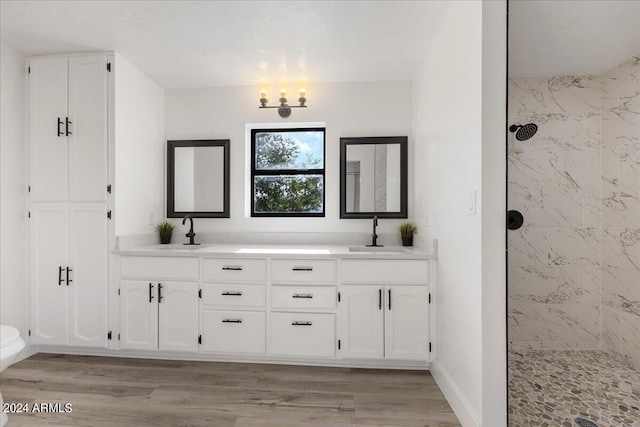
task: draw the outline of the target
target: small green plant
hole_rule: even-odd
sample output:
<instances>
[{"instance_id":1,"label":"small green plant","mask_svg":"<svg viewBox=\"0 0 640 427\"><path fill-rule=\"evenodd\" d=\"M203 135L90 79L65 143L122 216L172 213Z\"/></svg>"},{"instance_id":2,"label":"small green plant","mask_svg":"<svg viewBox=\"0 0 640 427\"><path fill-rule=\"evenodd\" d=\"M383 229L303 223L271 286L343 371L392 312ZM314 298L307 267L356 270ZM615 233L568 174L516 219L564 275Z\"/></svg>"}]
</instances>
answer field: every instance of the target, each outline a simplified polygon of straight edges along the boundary
<instances>
[{"instance_id":1,"label":"small green plant","mask_svg":"<svg viewBox=\"0 0 640 427\"><path fill-rule=\"evenodd\" d=\"M161 239L161 243L165 244L170 242L172 234L174 227L171 223L167 221L163 221L163 222L159 224L156 228L159 234Z\"/></svg>"},{"instance_id":2,"label":"small green plant","mask_svg":"<svg viewBox=\"0 0 640 427\"><path fill-rule=\"evenodd\" d=\"M412 223L408 222L404 223L400 226L400 233L402 237L413 237L413 235L417 233L417 227L415 227Z\"/></svg>"}]
</instances>

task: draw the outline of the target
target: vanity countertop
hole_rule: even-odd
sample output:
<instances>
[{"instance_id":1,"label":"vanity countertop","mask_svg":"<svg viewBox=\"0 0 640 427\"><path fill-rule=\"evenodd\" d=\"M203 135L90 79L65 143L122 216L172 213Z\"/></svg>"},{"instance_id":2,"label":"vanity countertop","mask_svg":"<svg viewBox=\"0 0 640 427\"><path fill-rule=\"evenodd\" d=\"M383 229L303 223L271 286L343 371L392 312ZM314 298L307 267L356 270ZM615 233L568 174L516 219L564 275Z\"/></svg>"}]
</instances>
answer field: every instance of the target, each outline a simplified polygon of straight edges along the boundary
<instances>
[{"instance_id":1,"label":"vanity countertop","mask_svg":"<svg viewBox=\"0 0 640 427\"><path fill-rule=\"evenodd\" d=\"M129 256L185 257L260 257L283 258L332 258L355 259L412 259L425 260L434 258L432 254L425 251L413 248L394 246L390 246L371 249L364 246L288 245L255 245L233 244L204 244L197 246L187 246L180 244L170 244L166 245L159 245L145 246L112 251L114 255Z\"/></svg>"}]
</instances>

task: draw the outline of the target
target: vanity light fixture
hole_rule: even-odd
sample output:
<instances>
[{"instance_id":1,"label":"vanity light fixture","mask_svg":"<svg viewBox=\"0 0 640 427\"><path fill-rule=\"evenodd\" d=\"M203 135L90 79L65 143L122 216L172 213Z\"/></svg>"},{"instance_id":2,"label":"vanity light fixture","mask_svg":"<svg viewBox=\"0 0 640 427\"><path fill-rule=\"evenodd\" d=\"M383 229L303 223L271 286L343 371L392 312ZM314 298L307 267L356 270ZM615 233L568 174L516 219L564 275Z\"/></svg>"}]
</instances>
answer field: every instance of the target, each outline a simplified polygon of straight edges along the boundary
<instances>
[{"instance_id":1,"label":"vanity light fixture","mask_svg":"<svg viewBox=\"0 0 640 427\"><path fill-rule=\"evenodd\" d=\"M260 95L260 108L277 108L280 116L284 118L288 118L291 114L291 108L306 108L307 106L306 90L302 88L299 91L298 105L291 106L287 104L287 93L285 89L281 89L279 101L280 105L276 106L268 106L267 91L264 89L261 90Z\"/></svg>"}]
</instances>

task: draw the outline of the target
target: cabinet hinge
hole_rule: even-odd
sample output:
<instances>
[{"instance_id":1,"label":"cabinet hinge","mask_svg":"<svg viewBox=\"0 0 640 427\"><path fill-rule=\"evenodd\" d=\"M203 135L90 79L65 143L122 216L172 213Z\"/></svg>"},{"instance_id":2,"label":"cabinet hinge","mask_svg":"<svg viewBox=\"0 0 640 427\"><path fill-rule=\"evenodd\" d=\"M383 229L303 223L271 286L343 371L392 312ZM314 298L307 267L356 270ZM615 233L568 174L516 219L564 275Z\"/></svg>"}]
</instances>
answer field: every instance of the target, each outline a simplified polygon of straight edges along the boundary
<instances>
[{"instance_id":1,"label":"cabinet hinge","mask_svg":"<svg viewBox=\"0 0 640 427\"><path fill-rule=\"evenodd\" d=\"M119 287L118 290L118 295L121 295L121 291Z\"/></svg>"},{"instance_id":2,"label":"cabinet hinge","mask_svg":"<svg viewBox=\"0 0 640 427\"><path fill-rule=\"evenodd\" d=\"M198 296L201 300L202 296L202 289L199 289L198 292Z\"/></svg>"},{"instance_id":3,"label":"cabinet hinge","mask_svg":"<svg viewBox=\"0 0 640 427\"><path fill-rule=\"evenodd\" d=\"M340 351L341 347L341 340L338 340L338 348Z\"/></svg>"},{"instance_id":4,"label":"cabinet hinge","mask_svg":"<svg viewBox=\"0 0 640 427\"><path fill-rule=\"evenodd\" d=\"M120 333L118 333L118 341L120 341Z\"/></svg>"},{"instance_id":5,"label":"cabinet hinge","mask_svg":"<svg viewBox=\"0 0 640 427\"><path fill-rule=\"evenodd\" d=\"M31 72L31 68L29 65L28 70L29 75Z\"/></svg>"},{"instance_id":6,"label":"cabinet hinge","mask_svg":"<svg viewBox=\"0 0 640 427\"><path fill-rule=\"evenodd\" d=\"M31 214L29 210L28 214L28 218L31 218Z\"/></svg>"},{"instance_id":7,"label":"cabinet hinge","mask_svg":"<svg viewBox=\"0 0 640 427\"><path fill-rule=\"evenodd\" d=\"M341 300L341 294L342 293L338 292L337 297L338 302L342 301Z\"/></svg>"},{"instance_id":8,"label":"cabinet hinge","mask_svg":"<svg viewBox=\"0 0 640 427\"><path fill-rule=\"evenodd\" d=\"M111 194L110 193L112 192L111 188L113 187L109 184L108 186L107 184L107 193Z\"/></svg>"},{"instance_id":9,"label":"cabinet hinge","mask_svg":"<svg viewBox=\"0 0 640 427\"><path fill-rule=\"evenodd\" d=\"M28 335L31 336L31 331L29 328L28 333Z\"/></svg>"},{"instance_id":10,"label":"cabinet hinge","mask_svg":"<svg viewBox=\"0 0 640 427\"><path fill-rule=\"evenodd\" d=\"M107 71L110 72L111 72L111 63L107 63Z\"/></svg>"},{"instance_id":11,"label":"cabinet hinge","mask_svg":"<svg viewBox=\"0 0 640 427\"><path fill-rule=\"evenodd\" d=\"M109 331L107 335L108 340L111 340L112 338L112 331Z\"/></svg>"},{"instance_id":12,"label":"cabinet hinge","mask_svg":"<svg viewBox=\"0 0 640 427\"><path fill-rule=\"evenodd\" d=\"M431 304L431 293L429 293L428 296L428 303Z\"/></svg>"},{"instance_id":13,"label":"cabinet hinge","mask_svg":"<svg viewBox=\"0 0 640 427\"><path fill-rule=\"evenodd\" d=\"M432 344L433 343L429 342L429 352L432 352Z\"/></svg>"},{"instance_id":14,"label":"cabinet hinge","mask_svg":"<svg viewBox=\"0 0 640 427\"><path fill-rule=\"evenodd\" d=\"M198 340L198 344L202 344L202 335L199 335Z\"/></svg>"},{"instance_id":15,"label":"cabinet hinge","mask_svg":"<svg viewBox=\"0 0 640 427\"><path fill-rule=\"evenodd\" d=\"M112 212L110 209L107 213L107 218L110 219L112 218Z\"/></svg>"},{"instance_id":16,"label":"cabinet hinge","mask_svg":"<svg viewBox=\"0 0 640 427\"><path fill-rule=\"evenodd\" d=\"M28 186L28 192L31 192L31 186Z\"/></svg>"}]
</instances>

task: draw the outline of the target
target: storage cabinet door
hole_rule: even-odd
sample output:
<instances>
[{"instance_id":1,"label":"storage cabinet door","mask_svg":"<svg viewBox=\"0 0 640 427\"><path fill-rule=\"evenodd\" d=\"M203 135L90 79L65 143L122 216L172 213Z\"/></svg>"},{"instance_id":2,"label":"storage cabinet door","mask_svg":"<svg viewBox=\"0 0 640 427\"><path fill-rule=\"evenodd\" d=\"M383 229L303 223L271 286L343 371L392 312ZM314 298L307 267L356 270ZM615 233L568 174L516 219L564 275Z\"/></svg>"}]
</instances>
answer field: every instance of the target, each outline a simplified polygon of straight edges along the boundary
<instances>
[{"instance_id":1,"label":"storage cabinet door","mask_svg":"<svg viewBox=\"0 0 640 427\"><path fill-rule=\"evenodd\" d=\"M340 337L342 344L342 358L363 358L384 359L384 299L382 286L341 286L340 319L341 329Z\"/></svg>"},{"instance_id":2,"label":"storage cabinet door","mask_svg":"<svg viewBox=\"0 0 640 427\"><path fill-rule=\"evenodd\" d=\"M272 355L276 355L300 357L322 357L331 358L335 357L336 342L335 333L335 314L285 313L271 313L270 350Z\"/></svg>"},{"instance_id":3,"label":"storage cabinet door","mask_svg":"<svg viewBox=\"0 0 640 427\"><path fill-rule=\"evenodd\" d=\"M159 349L169 351L186 351L197 352L198 348L198 286L196 282L158 282L159 329Z\"/></svg>"},{"instance_id":4,"label":"storage cabinet door","mask_svg":"<svg viewBox=\"0 0 640 427\"><path fill-rule=\"evenodd\" d=\"M429 321L428 288L419 286L387 286L385 290L386 303L385 324L385 358L390 359L428 360Z\"/></svg>"},{"instance_id":5,"label":"storage cabinet door","mask_svg":"<svg viewBox=\"0 0 640 427\"><path fill-rule=\"evenodd\" d=\"M158 314L157 291L157 283L146 281L121 281L120 287L121 293L120 300L121 332L121 348L126 349L149 350L156 350L158 341Z\"/></svg>"},{"instance_id":6,"label":"storage cabinet door","mask_svg":"<svg viewBox=\"0 0 640 427\"><path fill-rule=\"evenodd\" d=\"M68 59L64 57L30 59L30 67L31 71L28 78L29 90L29 155L30 159L29 172L30 197L32 201L65 201L68 196L68 145L65 130L65 121L67 116L68 84ZM57 124L60 119L62 124Z\"/></svg>"},{"instance_id":7,"label":"storage cabinet door","mask_svg":"<svg viewBox=\"0 0 640 427\"><path fill-rule=\"evenodd\" d=\"M67 240L68 208L66 203L32 203L31 207L30 230L30 254L31 304L30 325L31 331L30 344L67 345L67 288L65 280L67 263Z\"/></svg>"},{"instance_id":8,"label":"storage cabinet door","mask_svg":"<svg viewBox=\"0 0 640 427\"><path fill-rule=\"evenodd\" d=\"M70 121L68 141L69 145L69 201L107 201L107 85L106 54L73 57L69 57L69 111L68 116Z\"/></svg>"},{"instance_id":9,"label":"storage cabinet door","mask_svg":"<svg viewBox=\"0 0 640 427\"><path fill-rule=\"evenodd\" d=\"M71 203L69 207L69 266L71 270L69 276L71 281L68 285L69 299L69 345L91 347L107 347L107 301L108 279L108 230L107 207L106 203Z\"/></svg>"}]
</instances>

